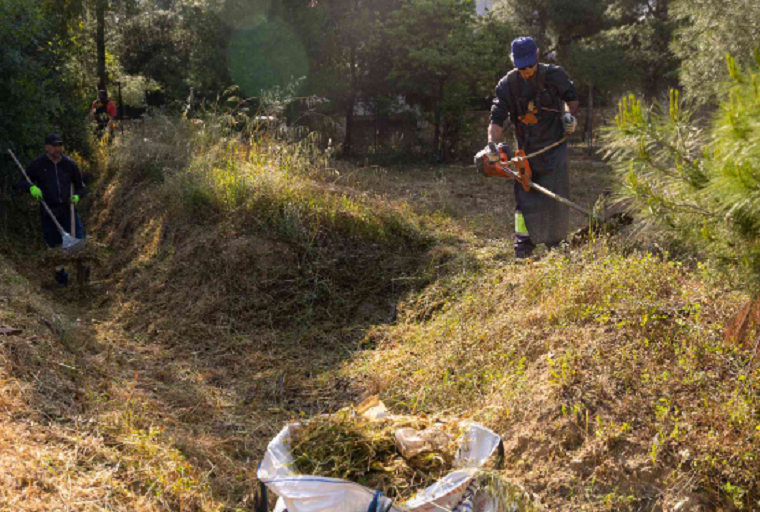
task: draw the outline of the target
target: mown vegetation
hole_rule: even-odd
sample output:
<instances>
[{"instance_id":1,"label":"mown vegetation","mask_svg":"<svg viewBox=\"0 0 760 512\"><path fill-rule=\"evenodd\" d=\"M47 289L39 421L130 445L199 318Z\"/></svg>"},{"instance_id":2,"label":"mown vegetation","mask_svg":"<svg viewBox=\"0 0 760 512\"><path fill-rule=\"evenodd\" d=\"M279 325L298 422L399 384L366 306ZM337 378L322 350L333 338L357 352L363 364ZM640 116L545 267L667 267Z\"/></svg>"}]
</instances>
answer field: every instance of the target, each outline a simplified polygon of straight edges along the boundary
<instances>
[{"instance_id":1,"label":"mown vegetation","mask_svg":"<svg viewBox=\"0 0 760 512\"><path fill-rule=\"evenodd\" d=\"M0 503L5 508L24 511L60 509L99 510L213 509L218 509L208 494L207 476L199 473L173 444L164 427L147 420L143 403L136 389L139 385L136 374L126 378L113 371L112 352L106 353L94 335L89 319L77 318L59 302L43 297L36 285L18 273L3 258L0 262L0 325L14 325L23 329L22 336L4 336L0 341L0 406L4 414L0 425L0 459L3 469L0 479Z\"/></svg>"},{"instance_id":2,"label":"mown vegetation","mask_svg":"<svg viewBox=\"0 0 760 512\"><path fill-rule=\"evenodd\" d=\"M529 268L502 264L482 272L440 280L403 304L397 325L375 327L363 342L373 349L356 356L343 370L346 375L363 378L393 406L413 412L449 411L484 422L505 436L510 464L508 475L518 477L546 498L549 509L587 508L607 510L633 510L672 506L686 498L716 508L736 506L752 509L758 498L756 451L760 437L757 418L758 376L754 353L723 342L724 324L746 298L723 283L710 283L708 270L688 266L661 255L627 249L602 239L578 251L553 254Z\"/></svg>"}]
</instances>

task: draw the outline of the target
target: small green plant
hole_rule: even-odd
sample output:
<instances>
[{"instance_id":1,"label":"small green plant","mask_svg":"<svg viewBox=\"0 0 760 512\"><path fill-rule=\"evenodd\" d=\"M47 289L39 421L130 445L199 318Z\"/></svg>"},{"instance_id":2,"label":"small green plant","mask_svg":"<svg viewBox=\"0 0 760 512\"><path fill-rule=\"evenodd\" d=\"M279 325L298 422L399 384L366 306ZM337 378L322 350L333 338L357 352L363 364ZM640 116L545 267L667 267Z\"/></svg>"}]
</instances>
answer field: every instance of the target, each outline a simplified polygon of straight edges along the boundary
<instances>
[{"instance_id":1,"label":"small green plant","mask_svg":"<svg viewBox=\"0 0 760 512\"><path fill-rule=\"evenodd\" d=\"M661 439L659 433L653 438L650 446L649 453L650 459L653 466L657 467L658 454L661 448Z\"/></svg>"},{"instance_id":2,"label":"small green plant","mask_svg":"<svg viewBox=\"0 0 760 512\"><path fill-rule=\"evenodd\" d=\"M576 374L576 370L573 367L573 361L574 357L572 353L564 353L555 359L550 356L552 355L547 355L546 360L549 368L550 382L560 387L569 386L572 382Z\"/></svg>"},{"instance_id":3,"label":"small green plant","mask_svg":"<svg viewBox=\"0 0 760 512\"><path fill-rule=\"evenodd\" d=\"M744 509L744 501L747 491L738 485L734 485L730 482L726 482L721 488L726 494L729 498L734 506L742 510Z\"/></svg>"},{"instance_id":4,"label":"small green plant","mask_svg":"<svg viewBox=\"0 0 760 512\"><path fill-rule=\"evenodd\" d=\"M631 431L632 427L627 423L618 424L613 420L611 419L607 422L603 421L600 415L596 415L596 427L594 431L595 436L602 440L608 448L612 448L626 435Z\"/></svg>"}]
</instances>

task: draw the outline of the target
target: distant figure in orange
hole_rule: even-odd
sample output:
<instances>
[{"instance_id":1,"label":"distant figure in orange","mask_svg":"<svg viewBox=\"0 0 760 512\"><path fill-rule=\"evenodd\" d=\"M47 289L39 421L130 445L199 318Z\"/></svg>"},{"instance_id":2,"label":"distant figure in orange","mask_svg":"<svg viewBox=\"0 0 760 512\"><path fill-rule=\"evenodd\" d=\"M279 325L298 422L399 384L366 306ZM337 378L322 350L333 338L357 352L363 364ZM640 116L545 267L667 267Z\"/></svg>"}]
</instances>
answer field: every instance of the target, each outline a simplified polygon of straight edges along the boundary
<instances>
[{"instance_id":1,"label":"distant figure in orange","mask_svg":"<svg viewBox=\"0 0 760 512\"><path fill-rule=\"evenodd\" d=\"M113 137L115 123L118 112L116 103L108 97L107 91L104 88L99 91L98 97L93 103L90 111L88 115L88 120L91 121L95 120L97 124L96 133L98 139L101 139L108 129L109 136Z\"/></svg>"}]
</instances>

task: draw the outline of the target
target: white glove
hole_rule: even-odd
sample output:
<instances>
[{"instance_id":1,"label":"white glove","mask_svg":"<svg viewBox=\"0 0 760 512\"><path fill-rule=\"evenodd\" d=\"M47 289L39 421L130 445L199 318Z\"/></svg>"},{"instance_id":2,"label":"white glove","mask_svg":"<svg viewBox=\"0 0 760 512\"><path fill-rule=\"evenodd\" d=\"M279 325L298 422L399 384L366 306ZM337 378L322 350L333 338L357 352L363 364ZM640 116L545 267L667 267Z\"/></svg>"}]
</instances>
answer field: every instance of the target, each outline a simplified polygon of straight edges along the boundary
<instances>
[{"instance_id":1,"label":"white glove","mask_svg":"<svg viewBox=\"0 0 760 512\"><path fill-rule=\"evenodd\" d=\"M494 143L489 143L485 149L487 151L486 155L490 163L495 163L500 161L500 154L498 150L498 146Z\"/></svg>"},{"instance_id":2,"label":"white glove","mask_svg":"<svg viewBox=\"0 0 760 512\"><path fill-rule=\"evenodd\" d=\"M562 118L563 123L565 131L565 134L569 135L575 132L577 126L577 122L576 118L569 113L565 113Z\"/></svg>"}]
</instances>

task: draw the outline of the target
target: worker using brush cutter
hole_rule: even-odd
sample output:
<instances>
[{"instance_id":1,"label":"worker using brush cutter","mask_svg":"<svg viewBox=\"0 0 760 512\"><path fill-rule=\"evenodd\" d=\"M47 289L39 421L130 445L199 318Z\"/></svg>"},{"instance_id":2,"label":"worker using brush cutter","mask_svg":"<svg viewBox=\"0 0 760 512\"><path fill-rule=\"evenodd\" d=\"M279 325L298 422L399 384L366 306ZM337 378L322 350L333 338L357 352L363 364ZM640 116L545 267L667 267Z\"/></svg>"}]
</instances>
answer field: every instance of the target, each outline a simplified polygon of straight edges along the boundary
<instances>
[{"instance_id":1,"label":"worker using brush cutter","mask_svg":"<svg viewBox=\"0 0 760 512\"><path fill-rule=\"evenodd\" d=\"M508 117L515 126L519 151L518 156L529 156L524 167L531 170L532 175L529 180L560 196L567 197L569 192L567 164L567 136L574 132L577 124L574 116L578 107L578 94L566 72L559 66L538 63L538 48L531 37L519 37L512 42L511 55L515 68L500 80L495 90L496 94L491 111L491 123L488 130L488 143L498 142L503 133L503 125ZM516 202L514 247L516 258L529 258L537 243L544 243L550 248L556 246L568 235L568 212L563 203L536 191L516 180L514 189Z\"/></svg>"},{"instance_id":2,"label":"worker using brush cutter","mask_svg":"<svg viewBox=\"0 0 760 512\"><path fill-rule=\"evenodd\" d=\"M75 232L70 234L78 240L84 240L86 235L81 219L71 204L77 204L85 188L80 170L75 162L63 155L63 140L58 134L50 134L45 139L45 153L29 165L26 170L26 176L17 183L17 188L28 191L34 199L47 204L47 211L41 203L41 226L45 243L51 248L59 246L63 243L63 235L59 226L75 226ZM62 265L55 270L55 279L62 286L68 285L68 274ZM53 215L59 225L52 219ZM72 212L74 217L72 223Z\"/></svg>"}]
</instances>

